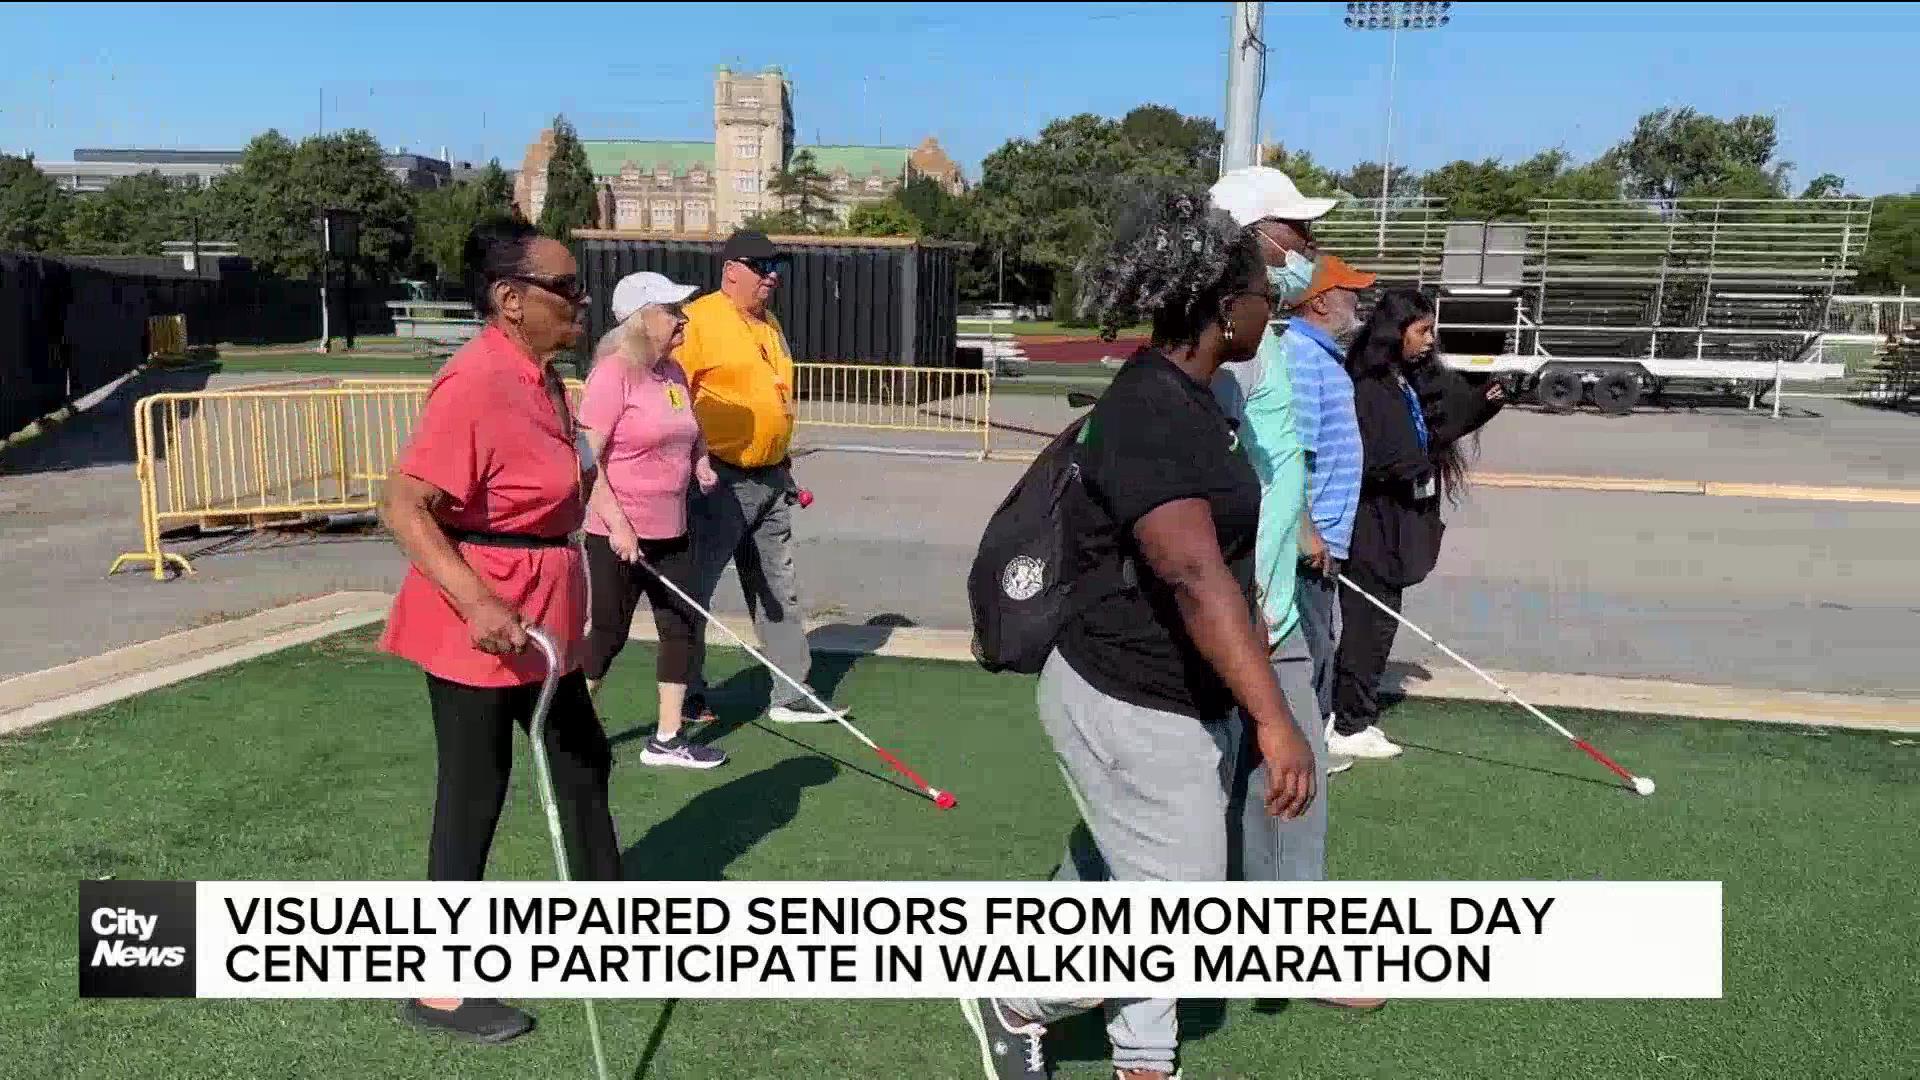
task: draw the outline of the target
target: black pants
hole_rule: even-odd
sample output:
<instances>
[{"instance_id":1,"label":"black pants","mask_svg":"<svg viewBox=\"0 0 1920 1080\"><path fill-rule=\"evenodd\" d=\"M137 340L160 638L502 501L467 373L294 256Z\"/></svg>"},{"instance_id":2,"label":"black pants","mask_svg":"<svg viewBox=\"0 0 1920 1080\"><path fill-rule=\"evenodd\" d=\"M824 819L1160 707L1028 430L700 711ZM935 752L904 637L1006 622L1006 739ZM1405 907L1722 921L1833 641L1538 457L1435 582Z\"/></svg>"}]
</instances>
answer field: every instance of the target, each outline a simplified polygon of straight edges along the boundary
<instances>
[{"instance_id":1,"label":"black pants","mask_svg":"<svg viewBox=\"0 0 1920 1080\"><path fill-rule=\"evenodd\" d=\"M481 881L506 794L512 765L515 724L527 731L540 688L536 685L502 688L465 686L427 675L438 753L438 786L430 846L429 879L436 881ZM607 798L612 749L597 717L582 674L576 671L560 680L547 718L545 742L572 876L575 880L621 880L620 854Z\"/></svg>"},{"instance_id":2,"label":"black pants","mask_svg":"<svg viewBox=\"0 0 1920 1080\"><path fill-rule=\"evenodd\" d=\"M1344 585L1340 589L1341 630L1336 654L1334 705L1336 716L1335 731L1343 735L1354 735L1377 722L1381 710L1378 687L1385 670L1399 622ZM1346 564L1343 572L1353 583L1397 612L1401 610L1404 588L1385 584L1364 566L1356 562Z\"/></svg>"},{"instance_id":3,"label":"black pants","mask_svg":"<svg viewBox=\"0 0 1920 1080\"><path fill-rule=\"evenodd\" d=\"M628 640L632 620L642 595L650 603L659 639L655 677L661 682L687 685L693 669L694 639L699 618L655 576L656 571L692 596L693 554L688 536L667 540L639 540L639 549L646 566L624 562L613 551L608 537L587 533L585 543L591 591L591 629L588 636L584 670L587 679L601 680Z\"/></svg>"}]
</instances>

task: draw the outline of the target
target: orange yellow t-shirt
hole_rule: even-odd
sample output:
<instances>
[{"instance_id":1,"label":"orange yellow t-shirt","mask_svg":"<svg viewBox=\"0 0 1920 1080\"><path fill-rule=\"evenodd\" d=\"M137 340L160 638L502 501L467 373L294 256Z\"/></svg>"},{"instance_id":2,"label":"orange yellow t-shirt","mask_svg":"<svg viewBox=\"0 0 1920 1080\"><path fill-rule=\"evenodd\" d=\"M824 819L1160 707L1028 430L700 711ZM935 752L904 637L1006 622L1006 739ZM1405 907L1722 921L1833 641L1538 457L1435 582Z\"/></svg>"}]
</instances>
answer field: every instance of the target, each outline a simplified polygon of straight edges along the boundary
<instances>
[{"instance_id":1,"label":"orange yellow t-shirt","mask_svg":"<svg viewBox=\"0 0 1920 1080\"><path fill-rule=\"evenodd\" d=\"M761 319L747 315L722 293L715 292L686 305L686 338L675 354L693 392L694 410L711 455L740 468L756 468L780 463L788 457L794 428L794 374L792 357L777 319L770 311Z\"/></svg>"}]
</instances>

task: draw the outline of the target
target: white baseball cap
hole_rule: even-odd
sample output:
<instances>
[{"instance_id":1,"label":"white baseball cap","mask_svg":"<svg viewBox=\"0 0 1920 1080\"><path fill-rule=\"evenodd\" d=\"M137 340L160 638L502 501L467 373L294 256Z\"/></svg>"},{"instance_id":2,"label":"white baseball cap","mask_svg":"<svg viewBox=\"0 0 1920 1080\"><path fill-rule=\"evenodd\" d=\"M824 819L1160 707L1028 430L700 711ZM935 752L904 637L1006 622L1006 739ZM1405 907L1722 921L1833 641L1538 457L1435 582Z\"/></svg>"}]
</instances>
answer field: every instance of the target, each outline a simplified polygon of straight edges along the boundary
<instances>
[{"instance_id":1,"label":"white baseball cap","mask_svg":"<svg viewBox=\"0 0 1920 1080\"><path fill-rule=\"evenodd\" d=\"M1264 166L1250 166L1228 172L1210 189L1210 197L1216 207L1226 212L1241 226L1250 226L1261 220L1314 221L1330 212L1339 203L1337 198L1310 198L1302 195L1292 180L1280 170Z\"/></svg>"},{"instance_id":2,"label":"white baseball cap","mask_svg":"<svg viewBox=\"0 0 1920 1080\"><path fill-rule=\"evenodd\" d=\"M615 287L611 301L611 312L617 323L623 323L642 308L651 305L670 305L682 303L697 290L697 286L677 284L662 274L651 272L638 272L622 278Z\"/></svg>"}]
</instances>

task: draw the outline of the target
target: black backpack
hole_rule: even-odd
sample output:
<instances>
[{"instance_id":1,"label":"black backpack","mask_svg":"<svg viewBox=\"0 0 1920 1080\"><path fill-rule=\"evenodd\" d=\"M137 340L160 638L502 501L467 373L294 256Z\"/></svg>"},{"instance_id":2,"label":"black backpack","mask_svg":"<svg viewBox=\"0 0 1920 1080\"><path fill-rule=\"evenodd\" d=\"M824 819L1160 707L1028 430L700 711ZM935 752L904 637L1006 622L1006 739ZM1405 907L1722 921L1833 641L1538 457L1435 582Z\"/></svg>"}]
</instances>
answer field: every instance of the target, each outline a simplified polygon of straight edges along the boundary
<instances>
[{"instance_id":1,"label":"black backpack","mask_svg":"<svg viewBox=\"0 0 1920 1080\"><path fill-rule=\"evenodd\" d=\"M1068 618L1075 554L1065 498L1071 487L1080 483L1080 469L1075 454L1091 414L1081 416L1060 433L1040 454L993 514L986 526L968 577L968 593L973 622L973 655L988 672L1040 673Z\"/></svg>"}]
</instances>

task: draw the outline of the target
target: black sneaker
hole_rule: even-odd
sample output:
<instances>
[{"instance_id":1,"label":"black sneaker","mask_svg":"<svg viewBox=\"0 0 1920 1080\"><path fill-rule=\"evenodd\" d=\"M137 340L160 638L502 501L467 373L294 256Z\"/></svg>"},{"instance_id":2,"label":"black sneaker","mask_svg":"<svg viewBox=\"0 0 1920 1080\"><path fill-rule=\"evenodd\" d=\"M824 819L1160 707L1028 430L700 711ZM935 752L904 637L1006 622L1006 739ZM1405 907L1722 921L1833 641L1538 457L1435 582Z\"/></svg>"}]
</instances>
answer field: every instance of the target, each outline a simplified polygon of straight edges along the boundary
<instances>
[{"instance_id":1,"label":"black sneaker","mask_svg":"<svg viewBox=\"0 0 1920 1080\"><path fill-rule=\"evenodd\" d=\"M1040 1024L1016 1019L990 998L961 1000L963 1014L978 1040L986 1080L1044 1080L1048 1076L1042 1043L1046 1028Z\"/></svg>"},{"instance_id":2,"label":"black sneaker","mask_svg":"<svg viewBox=\"0 0 1920 1080\"><path fill-rule=\"evenodd\" d=\"M774 722L785 724L820 723L833 722L836 717L844 717L847 710L838 710L834 712L823 711L811 701L803 699L795 703L771 706L768 711L768 718Z\"/></svg>"},{"instance_id":3,"label":"black sneaker","mask_svg":"<svg viewBox=\"0 0 1920 1080\"><path fill-rule=\"evenodd\" d=\"M710 769L725 764L728 759L725 753L718 748L689 742L683 735L676 735L673 739L664 741L655 736L650 736L646 741L641 756L642 762L649 765L666 766L699 769Z\"/></svg>"},{"instance_id":4,"label":"black sneaker","mask_svg":"<svg viewBox=\"0 0 1920 1080\"><path fill-rule=\"evenodd\" d=\"M464 1000L456 1009L447 1010L428 1007L415 1000L405 1001L400 1008L400 1018L417 1027L449 1034L465 1040L485 1044L505 1043L525 1034L533 1028L535 1022L529 1014L495 999L472 998Z\"/></svg>"}]
</instances>

